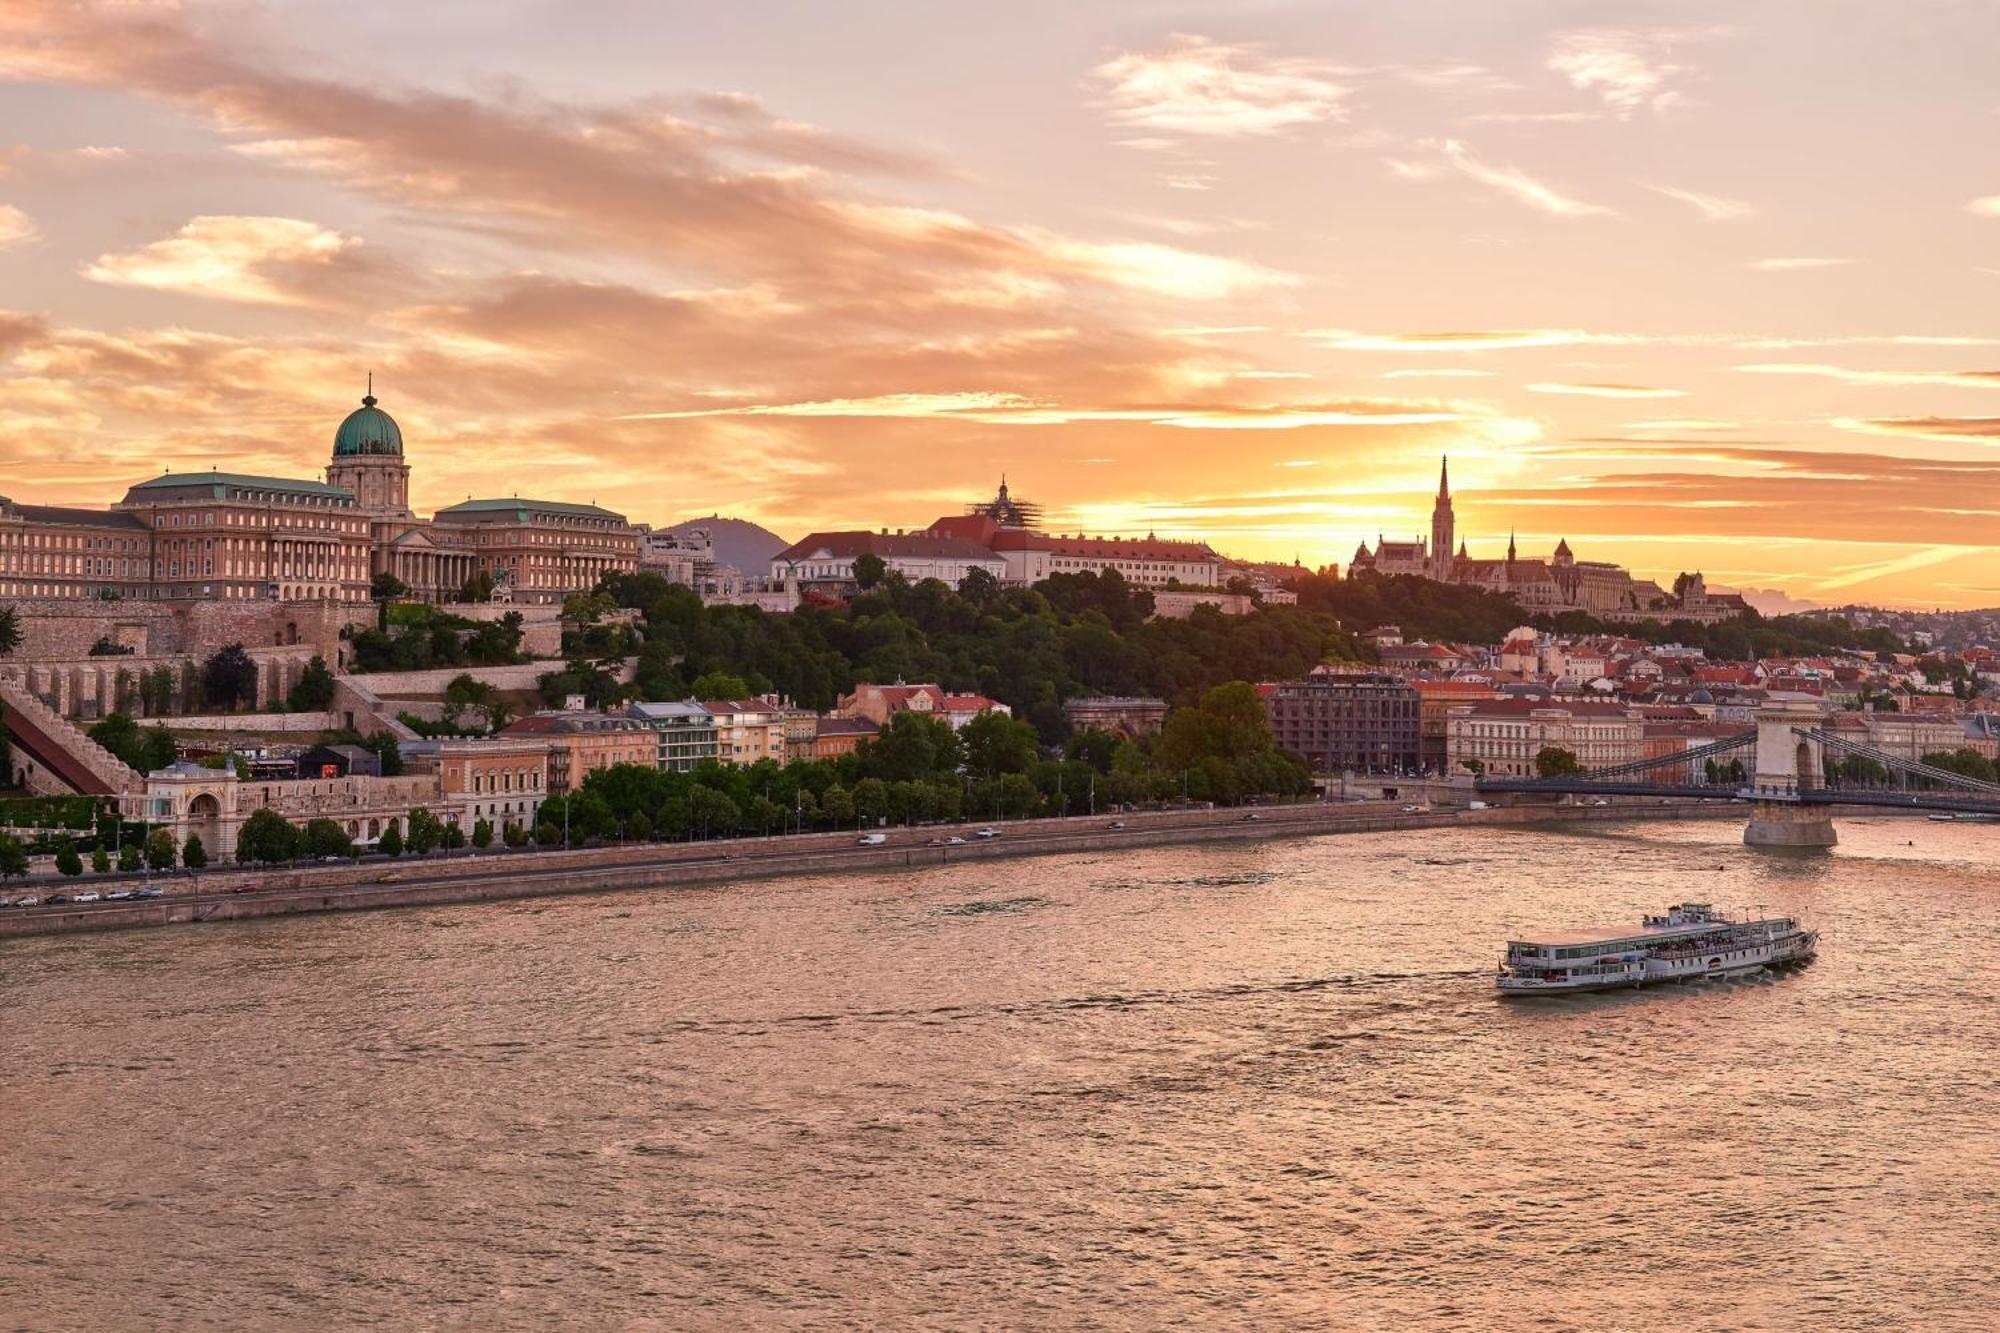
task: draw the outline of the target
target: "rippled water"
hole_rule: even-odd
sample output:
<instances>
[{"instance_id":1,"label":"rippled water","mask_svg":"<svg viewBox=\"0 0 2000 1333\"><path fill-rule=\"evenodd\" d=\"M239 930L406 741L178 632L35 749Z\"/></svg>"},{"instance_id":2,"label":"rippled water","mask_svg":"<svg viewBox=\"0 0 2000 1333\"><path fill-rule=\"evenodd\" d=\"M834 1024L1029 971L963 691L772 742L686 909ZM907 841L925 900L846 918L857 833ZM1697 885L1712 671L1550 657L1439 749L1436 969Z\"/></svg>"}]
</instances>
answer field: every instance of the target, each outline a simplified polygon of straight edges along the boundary
<instances>
[{"instance_id":1,"label":"rippled water","mask_svg":"<svg viewBox=\"0 0 2000 1333\"><path fill-rule=\"evenodd\" d=\"M834 878L0 944L0 1325L28 1327L894 1327L1993 1328L2000 1305L2000 969L1994 947L2000 827L1847 821L1838 854L1800 859L1746 853L1733 823L1379 835L970 865L876 879ZM1687 897L1805 912L1825 929L1821 961L1788 977L1526 1003L1496 1001L1486 975L1510 930L1625 921Z\"/></svg>"}]
</instances>

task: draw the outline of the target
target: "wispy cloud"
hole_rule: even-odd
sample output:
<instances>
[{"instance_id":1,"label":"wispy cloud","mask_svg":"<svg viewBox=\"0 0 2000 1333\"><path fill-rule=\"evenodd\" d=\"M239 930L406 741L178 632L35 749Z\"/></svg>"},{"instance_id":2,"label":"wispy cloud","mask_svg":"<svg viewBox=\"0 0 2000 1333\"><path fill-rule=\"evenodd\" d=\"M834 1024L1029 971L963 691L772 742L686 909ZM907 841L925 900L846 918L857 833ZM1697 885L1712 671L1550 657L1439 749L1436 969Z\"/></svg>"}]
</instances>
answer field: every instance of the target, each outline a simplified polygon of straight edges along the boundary
<instances>
[{"instance_id":1,"label":"wispy cloud","mask_svg":"<svg viewBox=\"0 0 2000 1333\"><path fill-rule=\"evenodd\" d=\"M1681 98L1673 85L1692 69L1674 58L1675 49L1686 44L1717 35L1717 30L1631 29L1589 28L1557 35L1547 63L1550 69L1566 77L1575 88L1599 96L1615 115L1625 119L1644 109L1663 111Z\"/></svg>"},{"instance_id":2,"label":"wispy cloud","mask_svg":"<svg viewBox=\"0 0 2000 1333\"><path fill-rule=\"evenodd\" d=\"M636 421L748 416L889 418L898 417L941 417L997 425L1045 426L1090 422L1133 422L1188 429L1288 430L1307 427L1388 426L1423 426L1488 419L1492 414L1443 404L1364 400L1257 407L1227 405L1112 408L1072 408L1004 393L971 392L944 394L901 393L862 398L628 414L618 419Z\"/></svg>"},{"instance_id":3,"label":"wispy cloud","mask_svg":"<svg viewBox=\"0 0 2000 1333\"><path fill-rule=\"evenodd\" d=\"M1469 123L1518 124L1550 124L1591 122L1603 119L1603 114L1595 111L1568 110L1532 112L1490 111L1469 114L1464 119Z\"/></svg>"},{"instance_id":4,"label":"wispy cloud","mask_svg":"<svg viewBox=\"0 0 2000 1333\"><path fill-rule=\"evenodd\" d=\"M1646 188L1694 207L1707 221L1735 220L1753 215L1756 210L1747 202L1676 187L1650 184Z\"/></svg>"},{"instance_id":5,"label":"wispy cloud","mask_svg":"<svg viewBox=\"0 0 2000 1333\"><path fill-rule=\"evenodd\" d=\"M1435 378L1469 378L1490 377L1499 373L1492 370L1462 367L1440 367L1436 368L1410 368L1384 372L1382 377L1390 379Z\"/></svg>"},{"instance_id":6,"label":"wispy cloud","mask_svg":"<svg viewBox=\"0 0 2000 1333\"><path fill-rule=\"evenodd\" d=\"M1616 210L1570 197L1516 167L1488 164L1463 142L1451 138L1430 143L1450 166L1462 175L1505 194L1528 206L1553 215L1574 217L1612 215Z\"/></svg>"},{"instance_id":7,"label":"wispy cloud","mask_svg":"<svg viewBox=\"0 0 2000 1333\"><path fill-rule=\"evenodd\" d=\"M173 236L128 252L105 254L83 267L84 276L95 282L152 289L254 304L320 304L327 294L328 270L351 268L360 241L306 221L288 217L195 216Z\"/></svg>"},{"instance_id":8,"label":"wispy cloud","mask_svg":"<svg viewBox=\"0 0 2000 1333\"><path fill-rule=\"evenodd\" d=\"M1921 416L1917 417L1854 418L1835 418L1833 424L1843 429L1865 433L1937 440L1992 440L2000 443L2000 417L1961 417Z\"/></svg>"},{"instance_id":9,"label":"wispy cloud","mask_svg":"<svg viewBox=\"0 0 2000 1333\"><path fill-rule=\"evenodd\" d=\"M19 208L10 205L0 204L0 250L27 243L40 235L39 229L33 218Z\"/></svg>"},{"instance_id":10,"label":"wispy cloud","mask_svg":"<svg viewBox=\"0 0 2000 1333\"><path fill-rule=\"evenodd\" d=\"M1523 329L1519 330L1475 330L1373 334L1339 330L1320 330L1307 334L1319 346L1337 350L1411 352L1462 352L1626 343L1642 340L1624 335L1600 334L1578 329Z\"/></svg>"},{"instance_id":11,"label":"wispy cloud","mask_svg":"<svg viewBox=\"0 0 2000 1333\"><path fill-rule=\"evenodd\" d=\"M1816 257L1774 257L1745 262L1744 267L1755 271L1766 272L1786 272L1844 266L1854 262L1846 258Z\"/></svg>"},{"instance_id":12,"label":"wispy cloud","mask_svg":"<svg viewBox=\"0 0 2000 1333\"><path fill-rule=\"evenodd\" d=\"M1762 363L1736 366L1737 371L1760 374L1809 376L1833 379L1852 384L1956 387L2000 389L2000 371L1869 370L1848 368L1822 364L1790 363Z\"/></svg>"},{"instance_id":13,"label":"wispy cloud","mask_svg":"<svg viewBox=\"0 0 2000 1333\"><path fill-rule=\"evenodd\" d=\"M2000 194L1975 198L1966 205L1968 211L1983 217L2000 218Z\"/></svg>"},{"instance_id":14,"label":"wispy cloud","mask_svg":"<svg viewBox=\"0 0 2000 1333\"><path fill-rule=\"evenodd\" d=\"M1621 399L1651 399L1685 397L1686 391L1669 388L1606 383L1578 383L1541 382L1524 385L1526 389L1535 393Z\"/></svg>"},{"instance_id":15,"label":"wispy cloud","mask_svg":"<svg viewBox=\"0 0 2000 1333\"><path fill-rule=\"evenodd\" d=\"M1255 45L1226 45L1201 36L1181 34L1159 51L1122 53L1096 67L1092 75L1103 87L1110 118L1118 123L1171 134L1215 136L1269 135L1338 118L1346 90L1331 79L1331 69L1316 61L1270 55Z\"/></svg>"}]
</instances>

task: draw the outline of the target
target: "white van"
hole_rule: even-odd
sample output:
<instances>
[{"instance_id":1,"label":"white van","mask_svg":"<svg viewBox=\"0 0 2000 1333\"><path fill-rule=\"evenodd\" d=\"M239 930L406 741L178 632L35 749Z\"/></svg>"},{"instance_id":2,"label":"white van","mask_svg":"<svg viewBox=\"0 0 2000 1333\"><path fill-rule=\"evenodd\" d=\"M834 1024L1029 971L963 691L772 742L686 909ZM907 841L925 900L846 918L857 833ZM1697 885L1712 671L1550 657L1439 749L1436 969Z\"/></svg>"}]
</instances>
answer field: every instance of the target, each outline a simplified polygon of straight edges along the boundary
<instances>
[{"instance_id":1,"label":"white van","mask_svg":"<svg viewBox=\"0 0 2000 1333\"><path fill-rule=\"evenodd\" d=\"M887 844L888 838L885 833L868 833L860 836L857 845L862 846L880 846Z\"/></svg>"}]
</instances>

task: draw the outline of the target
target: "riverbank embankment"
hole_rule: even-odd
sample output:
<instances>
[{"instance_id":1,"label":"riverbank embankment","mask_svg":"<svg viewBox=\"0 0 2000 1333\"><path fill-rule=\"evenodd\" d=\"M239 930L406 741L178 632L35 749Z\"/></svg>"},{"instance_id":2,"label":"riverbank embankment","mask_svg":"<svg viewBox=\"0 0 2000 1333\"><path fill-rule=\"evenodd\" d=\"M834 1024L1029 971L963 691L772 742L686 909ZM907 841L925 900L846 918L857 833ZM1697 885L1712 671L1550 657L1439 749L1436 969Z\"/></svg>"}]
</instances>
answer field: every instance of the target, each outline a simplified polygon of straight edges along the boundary
<instances>
[{"instance_id":1,"label":"riverbank embankment","mask_svg":"<svg viewBox=\"0 0 2000 1333\"><path fill-rule=\"evenodd\" d=\"M193 924L332 911L476 902L629 889L667 888L771 877L899 870L979 860L1120 850L1135 847L1414 829L1700 818L1743 818L1742 808L1723 801L1676 801L1599 807L1518 806L1405 813L1387 804L1316 804L1242 809L1190 810L884 830L885 843L863 847L852 831L685 843L650 843L568 850L502 850L396 861L378 859L286 868L228 867L156 881L166 893L154 899L44 905L0 911L0 938L151 926ZM65 892L135 887L135 881L86 877L43 890ZM997 830L991 839L976 836L982 826Z\"/></svg>"}]
</instances>

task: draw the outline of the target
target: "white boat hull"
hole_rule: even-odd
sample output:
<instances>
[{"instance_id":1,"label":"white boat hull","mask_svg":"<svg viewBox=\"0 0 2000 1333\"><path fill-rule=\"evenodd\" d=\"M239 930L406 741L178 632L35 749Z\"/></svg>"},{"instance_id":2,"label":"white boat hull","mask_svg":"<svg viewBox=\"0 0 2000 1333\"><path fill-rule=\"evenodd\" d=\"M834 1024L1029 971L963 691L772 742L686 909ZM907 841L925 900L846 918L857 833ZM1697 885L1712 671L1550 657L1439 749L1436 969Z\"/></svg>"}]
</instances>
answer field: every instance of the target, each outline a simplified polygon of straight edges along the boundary
<instances>
[{"instance_id":1,"label":"white boat hull","mask_svg":"<svg viewBox=\"0 0 2000 1333\"><path fill-rule=\"evenodd\" d=\"M1563 977L1556 979L1503 973L1495 977L1496 988L1507 997L1598 992L1733 976L1808 962L1816 953L1817 931L1805 931L1774 941L1745 942L1712 950L1691 951L1686 957L1651 957L1624 965L1618 972Z\"/></svg>"}]
</instances>

